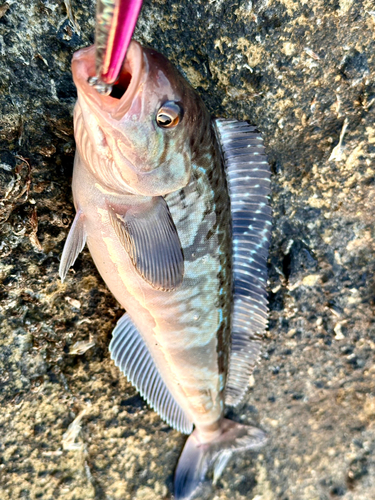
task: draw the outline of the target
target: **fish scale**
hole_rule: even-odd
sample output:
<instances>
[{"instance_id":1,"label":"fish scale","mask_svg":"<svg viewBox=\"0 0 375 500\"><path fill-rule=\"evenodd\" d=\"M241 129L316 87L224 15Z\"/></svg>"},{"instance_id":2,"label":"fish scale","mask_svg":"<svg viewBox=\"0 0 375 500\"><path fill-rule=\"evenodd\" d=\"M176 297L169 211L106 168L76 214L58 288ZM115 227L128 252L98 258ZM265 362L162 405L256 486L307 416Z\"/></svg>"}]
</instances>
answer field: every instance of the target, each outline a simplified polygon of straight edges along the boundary
<instances>
[{"instance_id":1,"label":"fish scale","mask_svg":"<svg viewBox=\"0 0 375 500\"><path fill-rule=\"evenodd\" d=\"M192 179L189 185L183 191L184 209L194 215L191 223L184 218L181 222L178 215L182 213L181 207L181 193L165 196L183 244L186 262L193 261L195 265L191 277L188 268L183 279L194 282L199 302L203 304L209 288L207 310L212 309L211 300L216 301L218 314L218 322L213 332L213 337L217 343L214 364L215 369L209 375L210 380L219 377L219 392L223 390L226 373L227 357L230 344L230 301L228 297L231 293L231 252L229 203L224 176L214 141L211 137L206 147L210 153L201 148L204 167L198 163L192 164ZM198 338L194 344L194 353L192 357L184 350L184 362L181 368L182 372L203 356L207 359L207 344L203 345L202 354L196 351L196 343L202 335L199 320L207 314L205 308L198 311L190 304L192 300L196 300L195 295L192 299L184 297L180 304L182 311L189 311L189 317L197 316L196 329ZM200 266L203 259L203 269L208 258L215 258L217 262L217 271L212 284L206 284L200 289L198 281L196 268ZM204 203L199 213L196 208L197 197L196 193L200 193L199 197ZM192 250L189 254L189 246L185 248L184 241L192 243ZM192 337L191 332L185 328L184 335ZM214 246L206 238L210 232ZM216 214L211 219L207 225L207 217ZM199 387L197 380L193 386ZM192 289L189 285L189 297ZM219 396L223 402L223 393ZM204 385L201 392L206 392ZM203 412L199 408L198 415ZM203 257L197 257L201 252Z\"/></svg>"},{"instance_id":2,"label":"fish scale","mask_svg":"<svg viewBox=\"0 0 375 500\"><path fill-rule=\"evenodd\" d=\"M123 92L120 97L99 94L87 83L95 69L95 48L84 49L75 54L73 60L73 76L79 93L75 111L75 135L77 147L73 176L73 195L77 213L66 242L60 264L60 275L63 280L86 241L95 264L107 285L126 312L115 327L109 349L114 362L150 405L170 425L181 432L190 433L178 463L175 480L175 499L188 499L199 486L208 467L216 462L215 477L219 476L232 452L262 447L266 439L262 430L224 419L225 404L236 405L245 394L251 372L260 355L262 337L267 323L266 264L270 236L269 171L260 134L247 123L233 120L212 120L201 99L163 56L132 41L119 80ZM158 121L159 113L163 113L163 121Z\"/></svg>"}]
</instances>

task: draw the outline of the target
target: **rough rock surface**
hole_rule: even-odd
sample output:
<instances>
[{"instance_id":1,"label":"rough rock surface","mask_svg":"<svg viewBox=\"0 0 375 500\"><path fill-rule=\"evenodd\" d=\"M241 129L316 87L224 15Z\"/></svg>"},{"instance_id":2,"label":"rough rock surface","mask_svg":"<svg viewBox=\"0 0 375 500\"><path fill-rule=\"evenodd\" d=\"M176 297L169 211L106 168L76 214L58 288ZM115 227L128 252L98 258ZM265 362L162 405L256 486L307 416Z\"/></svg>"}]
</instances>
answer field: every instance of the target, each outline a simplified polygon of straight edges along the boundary
<instances>
[{"instance_id":1,"label":"rough rock surface","mask_svg":"<svg viewBox=\"0 0 375 500\"><path fill-rule=\"evenodd\" d=\"M254 373L252 386L243 404L231 414L235 419L261 426L269 435L269 443L260 454L237 456L227 467L214 490L207 492L207 500L310 500L373 500L375 496L375 372L374 281L375 151L375 3L370 0L180 0L145 0L135 38L158 49L172 60L202 96L213 114L250 120L263 131L273 174L274 237L270 256L270 327L264 343L264 357ZM93 41L94 2L90 0L8 0L0 4L0 399L0 499L157 500L170 499L174 468L185 438L168 427L149 409L110 361L107 349L112 329L122 311L103 284L86 249L63 285L57 277L59 258L74 213L70 189L74 149L72 114L76 94L70 72L71 53ZM81 355L84 348L76 342L95 344Z\"/></svg>"}]
</instances>

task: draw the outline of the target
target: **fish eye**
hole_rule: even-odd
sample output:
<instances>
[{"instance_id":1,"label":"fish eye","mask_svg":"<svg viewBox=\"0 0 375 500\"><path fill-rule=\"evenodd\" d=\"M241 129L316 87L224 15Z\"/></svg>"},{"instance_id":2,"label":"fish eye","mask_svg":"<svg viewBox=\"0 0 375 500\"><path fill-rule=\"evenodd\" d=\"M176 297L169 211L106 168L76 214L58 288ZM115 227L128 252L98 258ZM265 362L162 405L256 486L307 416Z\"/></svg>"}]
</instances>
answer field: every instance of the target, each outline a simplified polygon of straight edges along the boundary
<instances>
[{"instance_id":1,"label":"fish eye","mask_svg":"<svg viewBox=\"0 0 375 500\"><path fill-rule=\"evenodd\" d=\"M172 128L176 126L182 119L183 111L181 106L175 102L171 101L166 101L157 112L156 121L159 127L164 128Z\"/></svg>"}]
</instances>

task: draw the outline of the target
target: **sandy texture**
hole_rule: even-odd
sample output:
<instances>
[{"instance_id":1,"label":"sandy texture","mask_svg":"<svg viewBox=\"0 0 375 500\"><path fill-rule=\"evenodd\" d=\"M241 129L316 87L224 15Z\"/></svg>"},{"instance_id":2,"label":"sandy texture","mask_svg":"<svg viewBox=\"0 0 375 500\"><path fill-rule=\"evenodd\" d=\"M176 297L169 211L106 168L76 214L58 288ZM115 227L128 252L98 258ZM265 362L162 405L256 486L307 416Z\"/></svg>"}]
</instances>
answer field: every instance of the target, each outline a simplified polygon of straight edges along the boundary
<instances>
[{"instance_id":1,"label":"sandy texture","mask_svg":"<svg viewBox=\"0 0 375 500\"><path fill-rule=\"evenodd\" d=\"M375 158L375 2L368 0L224 0L145 0L135 37L156 48L171 59L203 97L213 114L250 120L262 130L273 172L274 235L270 258L270 328L264 343L265 354L254 374L252 387L241 407L231 414L235 419L260 426L269 433L269 443L259 455L238 456L230 462L214 491L207 490L207 500L371 500L375 499L374 274ZM88 500L169 500L174 468L185 438L165 425L144 403L110 361L107 349L114 324L122 312L94 269L86 249L63 285L57 277L59 258L74 213L70 189L74 149L72 119L75 91L70 72L71 53L93 41L94 1L10 0L0 5L0 397L0 500ZM95 343L86 352L80 343Z\"/></svg>"}]
</instances>

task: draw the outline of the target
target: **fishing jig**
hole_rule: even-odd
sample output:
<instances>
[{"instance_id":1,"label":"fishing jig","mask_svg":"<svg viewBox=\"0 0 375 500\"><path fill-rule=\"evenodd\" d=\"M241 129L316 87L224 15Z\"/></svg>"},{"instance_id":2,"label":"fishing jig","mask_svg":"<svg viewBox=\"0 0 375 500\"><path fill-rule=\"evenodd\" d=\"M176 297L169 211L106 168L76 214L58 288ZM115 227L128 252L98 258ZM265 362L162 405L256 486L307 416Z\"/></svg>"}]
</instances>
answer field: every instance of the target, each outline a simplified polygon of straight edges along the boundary
<instances>
[{"instance_id":1,"label":"fishing jig","mask_svg":"<svg viewBox=\"0 0 375 500\"><path fill-rule=\"evenodd\" d=\"M96 75L89 78L88 83L96 89L101 95L110 95L112 88L119 76L139 14L142 4L142 0L97 0L95 43L96 51Z\"/></svg>"}]
</instances>

